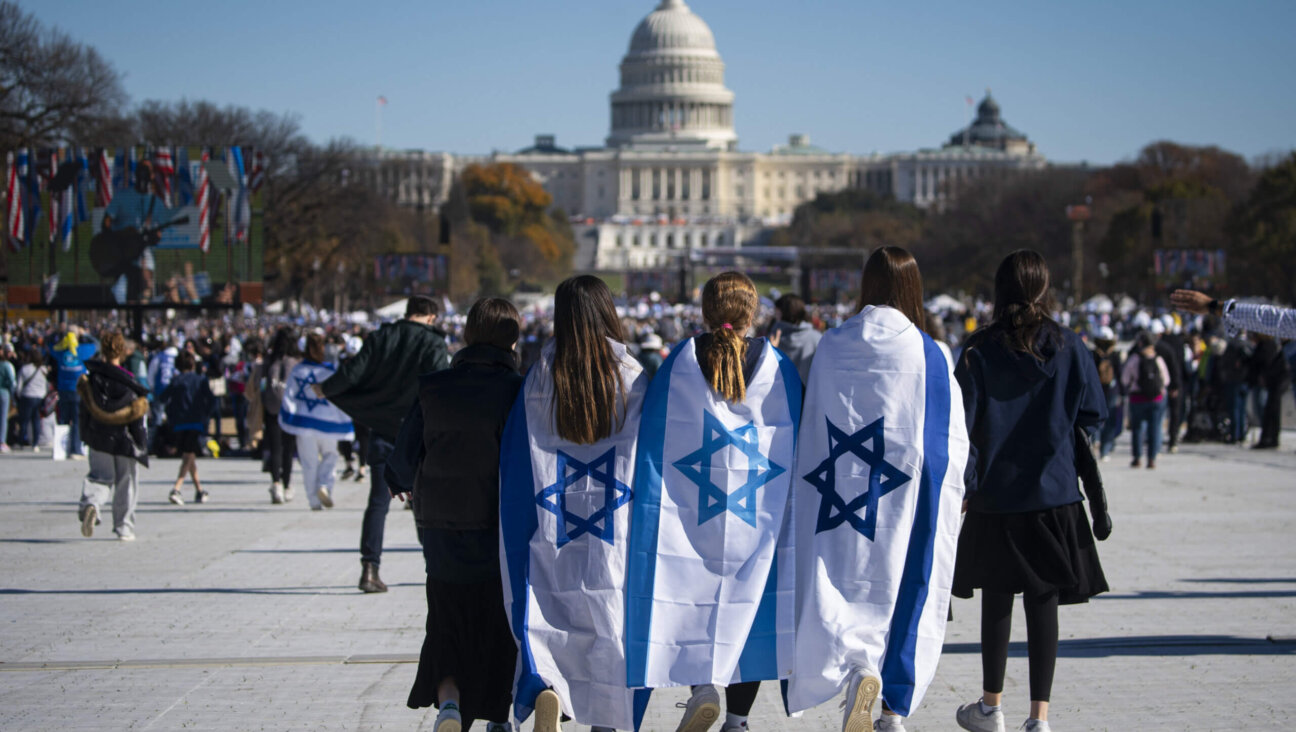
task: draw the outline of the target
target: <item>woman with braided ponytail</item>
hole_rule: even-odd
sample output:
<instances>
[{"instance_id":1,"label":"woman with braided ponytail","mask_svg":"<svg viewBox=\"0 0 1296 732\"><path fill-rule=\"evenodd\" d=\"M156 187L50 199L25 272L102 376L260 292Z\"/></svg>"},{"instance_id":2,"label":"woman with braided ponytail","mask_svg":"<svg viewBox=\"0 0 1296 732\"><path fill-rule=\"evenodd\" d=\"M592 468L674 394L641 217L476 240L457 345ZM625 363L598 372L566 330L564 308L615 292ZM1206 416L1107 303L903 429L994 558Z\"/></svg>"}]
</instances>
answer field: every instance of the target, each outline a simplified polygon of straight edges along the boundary
<instances>
[{"instance_id":1,"label":"woman with braided ponytail","mask_svg":"<svg viewBox=\"0 0 1296 732\"><path fill-rule=\"evenodd\" d=\"M1045 732L1058 643L1058 604L1082 603L1108 589L1078 488L1075 431L1100 425L1106 417L1106 400L1093 358L1079 337L1049 318L1049 273L1042 255L1028 249L1010 253L996 272L993 321L970 338L956 368L972 450L966 477L967 515L959 539L952 594L969 599L977 588L981 590L982 697L959 708L955 717L962 729L1002 732L1005 726L1001 703L1015 593L1022 593L1027 625L1031 712L1023 728L1030 732Z\"/></svg>"},{"instance_id":2,"label":"woman with braided ponytail","mask_svg":"<svg viewBox=\"0 0 1296 732\"><path fill-rule=\"evenodd\" d=\"M760 300L752 280L739 272L725 272L704 284L701 316L708 331L678 345L655 376L645 401L635 473L635 497L632 517L627 622L627 659L630 686L651 688L689 684L693 689L677 731L704 732L720 719L719 686L726 686L727 717L720 728L725 732L744 731L761 681L786 678L790 668L793 625L791 535L785 527L802 390L795 364L764 339L748 337Z\"/></svg>"}]
</instances>

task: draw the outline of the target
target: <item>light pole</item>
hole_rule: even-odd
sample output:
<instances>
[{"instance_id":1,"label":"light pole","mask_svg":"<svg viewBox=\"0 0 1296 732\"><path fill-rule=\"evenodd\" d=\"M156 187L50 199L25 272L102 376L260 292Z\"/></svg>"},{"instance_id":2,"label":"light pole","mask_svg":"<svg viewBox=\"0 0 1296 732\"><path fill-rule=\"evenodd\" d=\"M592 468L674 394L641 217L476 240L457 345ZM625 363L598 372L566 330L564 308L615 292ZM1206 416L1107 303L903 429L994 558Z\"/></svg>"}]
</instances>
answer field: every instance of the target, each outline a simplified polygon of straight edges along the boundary
<instances>
[{"instance_id":1,"label":"light pole","mask_svg":"<svg viewBox=\"0 0 1296 732\"><path fill-rule=\"evenodd\" d=\"M1083 301L1083 275L1084 271L1083 238L1084 224L1092 215L1089 205L1091 198L1086 196L1086 203L1079 205L1070 205L1066 207L1066 216L1072 223L1072 279L1073 307L1078 307Z\"/></svg>"}]
</instances>

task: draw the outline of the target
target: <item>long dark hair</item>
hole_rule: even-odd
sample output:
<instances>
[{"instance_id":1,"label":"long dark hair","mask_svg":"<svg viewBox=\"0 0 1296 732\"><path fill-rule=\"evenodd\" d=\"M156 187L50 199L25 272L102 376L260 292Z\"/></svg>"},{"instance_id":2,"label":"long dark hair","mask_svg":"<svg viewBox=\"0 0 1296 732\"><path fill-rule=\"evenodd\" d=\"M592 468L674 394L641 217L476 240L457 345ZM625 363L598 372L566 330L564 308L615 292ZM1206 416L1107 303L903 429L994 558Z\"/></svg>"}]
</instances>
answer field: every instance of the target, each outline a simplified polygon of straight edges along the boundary
<instances>
[{"instance_id":1,"label":"long dark hair","mask_svg":"<svg viewBox=\"0 0 1296 732\"><path fill-rule=\"evenodd\" d=\"M272 339L265 361L267 366L279 361L286 357L294 357L299 355L294 330L288 326L283 326L277 330Z\"/></svg>"},{"instance_id":2,"label":"long dark hair","mask_svg":"<svg viewBox=\"0 0 1296 732\"><path fill-rule=\"evenodd\" d=\"M553 367L554 394L551 405L558 435L565 440L579 444L592 444L608 437L620 429L624 421L625 386L621 374L619 362L608 339L624 341L621 324L615 310L610 290L602 280L590 275L581 275L564 280L555 292L554 321L555 353Z\"/></svg>"},{"instance_id":3,"label":"long dark hair","mask_svg":"<svg viewBox=\"0 0 1296 732\"><path fill-rule=\"evenodd\" d=\"M874 251L865 264L862 276L861 291L858 305L860 309L869 305L892 307L904 314L918 329L926 331L926 315L923 302L923 283L918 264L910 252L903 248L894 246L885 246Z\"/></svg>"},{"instance_id":4,"label":"long dark hair","mask_svg":"<svg viewBox=\"0 0 1296 732\"><path fill-rule=\"evenodd\" d=\"M1039 346L1046 344L1061 345L1061 328L1049 315L1053 303L1050 292L1050 278L1046 262L1038 252L1027 248L1011 252L1001 263L995 276L993 320L992 325L996 335L1010 350L1026 353L1041 361L1046 359Z\"/></svg>"},{"instance_id":5,"label":"long dark hair","mask_svg":"<svg viewBox=\"0 0 1296 732\"><path fill-rule=\"evenodd\" d=\"M745 401L745 382L743 367L747 349L745 334L752 324L759 302L759 296L754 284L745 274L730 270L712 278L704 285L702 296L702 317L712 337L697 341L702 347L697 356L709 384L714 391L732 404Z\"/></svg>"}]
</instances>

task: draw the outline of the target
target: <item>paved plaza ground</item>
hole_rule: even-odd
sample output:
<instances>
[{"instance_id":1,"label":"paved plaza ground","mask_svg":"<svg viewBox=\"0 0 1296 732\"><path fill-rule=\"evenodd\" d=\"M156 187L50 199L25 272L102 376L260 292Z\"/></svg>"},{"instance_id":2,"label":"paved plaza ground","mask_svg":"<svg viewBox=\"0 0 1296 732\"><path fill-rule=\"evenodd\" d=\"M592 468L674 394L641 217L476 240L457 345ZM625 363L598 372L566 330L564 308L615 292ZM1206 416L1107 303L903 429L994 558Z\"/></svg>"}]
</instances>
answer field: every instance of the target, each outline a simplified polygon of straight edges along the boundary
<instances>
[{"instance_id":1,"label":"paved plaza ground","mask_svg":"<svg viewBox=\"0 0 1296 732\"><path fill-rule=\"evenodd\" d=\"M209 729L213 730L430 729L435 713L406 709L425 620L422 561L409 512L391 511L382 573L392 591L368 596L357 591L359 526L368 488L349 481L338 486L336 509L312 513L301 496L290 505L272 506L257 464L245 459L203 460L199 470L214 500L206 505L171 506L165 499L177 462L163 459L143 473L136 543L116 542L107 518L91 540L80 537L75 504L86 462L52 462L47 455L17 454L0 460L0 730ZM1288 729L1296 718L1296 434L1288 431L1283 450L1260 452L1218 445L1190 446L1161 459L1156 472L1128 468L1127 445L1104 467L1115 525L1113 537L1099 547L1113 591L1088 605L1061 609L1062 642L1051 714L1055 729ZM907 723L908 730L951 730L955 705L979 695L978 602L957 600L939 673L923 705ZM750 725L754 731L840 729L835 703L790 720L781 714L776 685L764 686ZM1010 730L1025 719L1028 704L1023 622L1019 607L1005 695ZM683 690L656 693L644 729L673 731Z\"/></svg>"}]
</instances>

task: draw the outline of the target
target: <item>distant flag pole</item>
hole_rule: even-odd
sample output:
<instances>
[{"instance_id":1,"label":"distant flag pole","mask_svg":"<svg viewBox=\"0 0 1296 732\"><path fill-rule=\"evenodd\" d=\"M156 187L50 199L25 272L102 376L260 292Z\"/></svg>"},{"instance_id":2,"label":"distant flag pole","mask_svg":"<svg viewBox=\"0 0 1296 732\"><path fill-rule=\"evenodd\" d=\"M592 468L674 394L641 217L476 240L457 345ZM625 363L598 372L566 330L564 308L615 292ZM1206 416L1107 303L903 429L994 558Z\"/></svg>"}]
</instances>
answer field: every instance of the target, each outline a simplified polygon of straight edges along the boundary
<instances>
[{"instance_id":1,"label":"distant flag pole","mask_svg":"<svg viewBox=\"0 0 1296 732\"><path fill-rule=\"evenodd\" d=\"M382 110L387 104L387 100L385 96L379 95L376 101L376 147L381 149L382 143Z\"/></svg>"},{"instance_id":2,"label":"distant flag pole","mask_svg":"<svg viewBox=\"0 0 1296 732\"><path fill-rule=\"evenodd\" d=\"M7 239L10 246L15 252L21 249L25 228L21 184L19 173L19 164L15 162L14 152L8 152L7 159L9 171L7 190Z\"/></svg>"},{"instance_id":3,"label":"distant flag pole","mask_svg":"<svg viewBox=\"0 0 1296 732\"><path fill-rule=\"evenodd\" d=\"M199 167L199 173L197 203L199 214L200 250L204 255L209 251L210 245L210 185L206 167L207 162L210 156L208 150L204 148L201 155L201 163Z\"/></svg>"}]
</instances>

